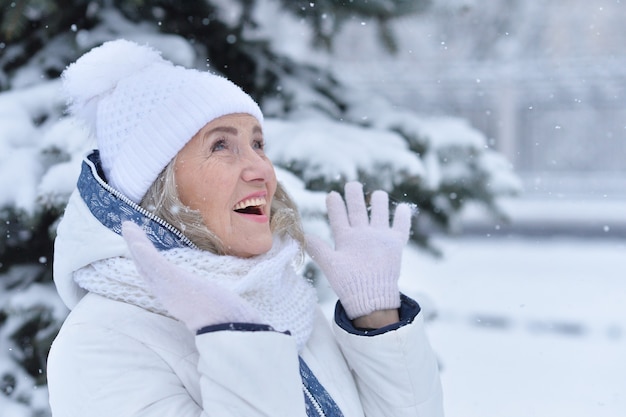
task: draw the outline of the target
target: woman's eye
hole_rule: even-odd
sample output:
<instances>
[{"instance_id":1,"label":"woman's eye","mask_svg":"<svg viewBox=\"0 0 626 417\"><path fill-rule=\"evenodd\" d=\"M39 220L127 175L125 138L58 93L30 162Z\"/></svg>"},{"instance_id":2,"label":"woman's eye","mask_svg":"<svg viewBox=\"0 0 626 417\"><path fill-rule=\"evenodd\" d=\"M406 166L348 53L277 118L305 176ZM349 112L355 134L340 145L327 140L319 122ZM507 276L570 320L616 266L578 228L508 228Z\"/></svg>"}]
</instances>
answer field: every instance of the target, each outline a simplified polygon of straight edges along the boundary
<instances>
[{"instance_id":1,"label":"woman's eye","mask_svg":"<svg viewBox=\"0 0 626 417\"><path fill-rule=\"evenodd\" d=\"M264 140L260 139L259 140L255 140L253 143L253 147L258 150L264 150L265 146Z\"/></svg>"},{"instance_id":2,"label":"woman's eye","mask_svg":"<svg viewBox=\"0 0 626 417\"><path fill-rule=\"evenodd\" d=\"M211 150L212 152L219 151L223 150L227 148L227 143L225 139L219 139L212 145Z\"/></svg>"}]
</instances>

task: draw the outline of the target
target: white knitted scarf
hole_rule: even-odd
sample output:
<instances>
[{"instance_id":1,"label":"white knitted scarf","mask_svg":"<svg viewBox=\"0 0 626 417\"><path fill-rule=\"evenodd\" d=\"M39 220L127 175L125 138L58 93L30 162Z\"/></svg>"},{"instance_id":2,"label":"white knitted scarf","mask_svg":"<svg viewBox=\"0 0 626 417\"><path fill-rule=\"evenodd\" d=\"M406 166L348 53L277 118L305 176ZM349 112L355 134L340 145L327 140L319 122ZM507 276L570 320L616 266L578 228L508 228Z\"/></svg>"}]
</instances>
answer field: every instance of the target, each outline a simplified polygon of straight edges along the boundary
<instances>
[{"instance_id":1,"label":"white knitted scarf","mask_svg":"<svg viewBox=\"0 0 626 417\"><path fill-rule=\"evenodd\" d=\"M213 281L239 295L257 309L262 319L276 330L282 332L289 331L296 340L299 350L303 348L311 334L316 312L317 299L315 289L307 280L296 273L294 263L299 251L297 243L291 239L282 239L275 237L273 246L268 253L251 258L242 258L216 255L210 252L184 248L174 249L160 252L166 259L184 269ZM161 304L149 291L131 259L123 257L115 257L97 261L75 272L74 280L81 288L108 298L133 304L155 313L170 316Z\"/></svg>"}]
</instances>

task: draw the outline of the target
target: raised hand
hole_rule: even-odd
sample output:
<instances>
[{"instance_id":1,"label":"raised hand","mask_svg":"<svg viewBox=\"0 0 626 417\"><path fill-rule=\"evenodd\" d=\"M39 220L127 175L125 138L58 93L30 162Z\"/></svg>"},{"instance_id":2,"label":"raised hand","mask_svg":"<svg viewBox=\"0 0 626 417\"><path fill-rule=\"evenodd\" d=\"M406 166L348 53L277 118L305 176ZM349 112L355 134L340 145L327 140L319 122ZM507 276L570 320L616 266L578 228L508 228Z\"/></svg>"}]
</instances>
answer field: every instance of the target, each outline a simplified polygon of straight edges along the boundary
<instances>
[{"instance_id":1,"label":"raised hand","mask_svg":"<svg viewBox=\"0 0 626 417\"><path fill-rule=\"evenodd\" d=\"M371 219L369 218L363 194L362 184L353 181L345 185L345 204L339 193L330 192L326 201L329 220L335 243L334 249L317 236L306 235L307 252L320 267L339 298L349 318L354 319L382 310L397 309L400 305L400 295L398 286L403 248L408 241L411 223L411 209L407 204L401 203L396 208L392 226L389 221L388 195L383 191L375 191L371 197Z\"/></svg>"},{"instance_id":2,"label":"raised hand","mask_svg":"<svg viewBox=\"0 0 626 417\"><path fill-rule=\"evenodd\" d=\"M156 249L148 239L140 227L132 222L124 222L122 228L123 236L127 243L134 261L141 276L145 281L151 292L167 310L169 314L185 323L193 332L210 325L229 323L261 323L258 313L244 300L236 294L210 281L197 276L167 261Z\"/></svg>"}]
</instances>

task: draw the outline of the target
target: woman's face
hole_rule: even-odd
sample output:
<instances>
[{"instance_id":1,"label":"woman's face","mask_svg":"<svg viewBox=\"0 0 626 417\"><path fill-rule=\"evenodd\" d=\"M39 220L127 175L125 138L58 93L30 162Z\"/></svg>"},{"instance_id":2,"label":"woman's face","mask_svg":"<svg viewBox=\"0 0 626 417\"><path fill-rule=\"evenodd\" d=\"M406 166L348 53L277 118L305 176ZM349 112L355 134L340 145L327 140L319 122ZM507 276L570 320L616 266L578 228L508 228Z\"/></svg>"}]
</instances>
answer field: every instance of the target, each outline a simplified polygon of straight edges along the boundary
<instances>
[{"instance_id":1,"label":"woman's face","mask_svg":"<svg viewBox=\"0 0 626 417\"><path fill-rule=\"evenodd\" d=\"M249 257L267 252L272 247L272 235L269 222L271 204L277 185L274 167L264 153L264 139L260 124L253 116L245 114L230 114L216 119L204 126L186 145L178 154L175 166L176 183L181 201L190 208L199 211L206 225L222 242L227 254L242 257Z\"/></svg>"}]
</instances>

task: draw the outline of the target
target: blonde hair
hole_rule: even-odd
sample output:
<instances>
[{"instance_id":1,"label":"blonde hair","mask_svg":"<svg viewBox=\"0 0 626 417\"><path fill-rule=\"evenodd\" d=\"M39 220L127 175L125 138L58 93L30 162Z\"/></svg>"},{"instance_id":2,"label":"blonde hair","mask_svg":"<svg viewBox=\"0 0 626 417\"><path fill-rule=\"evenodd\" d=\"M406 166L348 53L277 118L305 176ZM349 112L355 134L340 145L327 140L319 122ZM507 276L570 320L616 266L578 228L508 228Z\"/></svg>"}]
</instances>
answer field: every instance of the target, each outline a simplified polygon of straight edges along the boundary
<instances>
[{"instance_id":1,"label":"blonde hair","mask_svg":"<svg viewBox=\"0 0 626 417\"><path fill-rule=\"evenodd\" d=\"M176 156L162 171L147 191L139 205L178 229L200 249L222 255L226 254L223 244L217 236L207 228L199 211L191 209L182 203L178 194L175 175ZM301 247L304 247L304 235L297 207L280 183L278 183L270 211L270 228L273 234L281 236L287 235L299 242Z\"/></svg>"}]
</instances>

